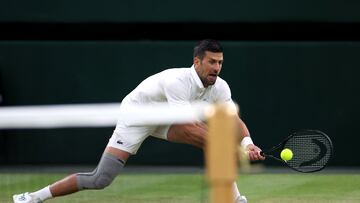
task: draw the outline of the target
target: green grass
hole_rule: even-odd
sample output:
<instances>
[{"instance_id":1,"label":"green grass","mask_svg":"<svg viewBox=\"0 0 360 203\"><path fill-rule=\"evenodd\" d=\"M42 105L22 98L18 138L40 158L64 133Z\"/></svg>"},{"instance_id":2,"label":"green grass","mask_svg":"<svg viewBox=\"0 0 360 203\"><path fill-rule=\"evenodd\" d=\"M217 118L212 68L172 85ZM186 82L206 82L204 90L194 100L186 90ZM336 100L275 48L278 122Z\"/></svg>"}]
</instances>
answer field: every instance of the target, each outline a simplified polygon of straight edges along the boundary
<instances>
[{"instance_id":1,"label":"green grass","mask_svg":"<svg viewBox=\"0 0 360 203\"><path fill-rule=\"evenodd\" d=\"M360 174L250 174L248 175L241 175L238 180L239 188L242 194L246 195L250 203L280 203L284 202L289 203L351 203L360 202ZM111 186L101 191L84 191L68 196L55 199L47 202L60 203L70 202L78 203L82 202L91 203L99 203L103 202L110 203L114 202L121 203L184 203L207 202L207 187L202 174L124 174L119 176ZM34 190L44 186L64 176L63 174L0 174L0 202L3 203L11 202L11 194Z\"/></svg>"}]
</instances>

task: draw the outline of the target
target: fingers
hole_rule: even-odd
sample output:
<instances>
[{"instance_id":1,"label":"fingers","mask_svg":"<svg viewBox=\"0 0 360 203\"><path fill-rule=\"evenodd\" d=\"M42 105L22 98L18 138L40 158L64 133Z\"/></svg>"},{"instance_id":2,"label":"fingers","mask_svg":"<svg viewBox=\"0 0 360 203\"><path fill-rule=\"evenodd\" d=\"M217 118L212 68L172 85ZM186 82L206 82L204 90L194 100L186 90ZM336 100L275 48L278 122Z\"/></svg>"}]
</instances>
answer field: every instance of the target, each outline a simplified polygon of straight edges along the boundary
<instances>
[{"instance_id":1,"label":"fingers","mask_svg":"<svg viewBox=\"0 0 360 203\"><path fill-rule=\"evenodd\" d=\"M261 155L261 149L254 145L250 145L247 147L249 158L252 161L265 160L265 157Z\"/></svg>"},{"instance_id":2,"label":"fingers","mask_svg":"<svg viewBox=\"0 0 360 203\"><path fill-rule=\"evenodd\" d=\"M263 161L264 159L265 161L265 157L263 156L261 156L261 151L258 151L258 156L259 160Z\"/></svg>"},{"instance_id":3,"label":"fingers","mask_svg":"<svg viewBox=\"0 0 360 203\"><path fill-rule=\"evenodd\" d=\"M252 161L265 160L265 157L261 156L260 153L261 152L255 151L249 151L249 159Z\"/></svg>"},{"instance_id":4,"label":"fingers","mask_svg":"<svg viewBox=\"0 0 360 203\"><path fill-rule=\"evenodd\" d=\"M248 155L249 153L249 158L251 161L255 161L263 159L262 158L262 157L258 152L254 151L249 151Z\"/></svg>"},{"instance_id":5,"label":"fingers","mask_svg":"<svg viewBox=\"0 0 360 203\"><path fill-rule=\"evenodd\" d=\"M263 151L259 151L259 156L260 156L259 160L265 160L265 156L262 154L260 153Z\"/></svg>"}]
</instances>

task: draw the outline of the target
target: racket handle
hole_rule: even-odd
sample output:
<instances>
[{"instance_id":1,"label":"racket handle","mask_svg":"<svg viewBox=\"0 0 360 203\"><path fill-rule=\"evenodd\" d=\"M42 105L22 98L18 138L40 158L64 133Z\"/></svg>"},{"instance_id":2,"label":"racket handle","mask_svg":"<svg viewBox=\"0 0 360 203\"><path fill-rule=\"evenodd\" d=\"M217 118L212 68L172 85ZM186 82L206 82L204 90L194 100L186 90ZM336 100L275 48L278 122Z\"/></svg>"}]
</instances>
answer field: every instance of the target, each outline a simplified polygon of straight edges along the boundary
<instances>
[{"instance_id":1,"label":"racket handle","mask_svg":"<svg viewBox=\"0 0 360 203\"><path fill-rule=\"evenodd\" d=\"M261 156L265 157L265 154L262 150L260 153Z\"/></svg>"}]
</instances>

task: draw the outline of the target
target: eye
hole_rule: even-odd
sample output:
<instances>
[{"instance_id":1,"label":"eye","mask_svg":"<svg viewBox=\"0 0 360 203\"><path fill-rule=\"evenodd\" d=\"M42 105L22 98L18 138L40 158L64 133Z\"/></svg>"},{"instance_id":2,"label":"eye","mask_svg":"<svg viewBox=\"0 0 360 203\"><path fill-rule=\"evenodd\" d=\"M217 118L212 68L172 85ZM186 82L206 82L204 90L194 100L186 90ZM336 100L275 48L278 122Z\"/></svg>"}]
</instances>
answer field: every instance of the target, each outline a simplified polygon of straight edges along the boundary
<instances>
[{"instance_id":1,"label":"eye","mask_svg":"<svg viewBox=\"0 0 360 203\"><path fill-rule=\"evenodd\" d=\"M210 60L209 63L213 65L214 64L217 62L214 60Z\"/></svg>"}]
</instances>

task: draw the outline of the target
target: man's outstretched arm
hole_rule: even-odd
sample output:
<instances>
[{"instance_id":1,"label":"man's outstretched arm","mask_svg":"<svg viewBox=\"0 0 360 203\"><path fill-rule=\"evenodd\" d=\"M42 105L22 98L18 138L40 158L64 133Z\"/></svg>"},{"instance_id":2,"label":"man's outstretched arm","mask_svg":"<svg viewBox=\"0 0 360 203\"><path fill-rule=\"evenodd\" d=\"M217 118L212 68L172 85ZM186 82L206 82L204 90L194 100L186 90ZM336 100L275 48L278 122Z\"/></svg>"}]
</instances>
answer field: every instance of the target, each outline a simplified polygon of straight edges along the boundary
<instances>
[{"instance_id":1,"label":"man's outstretched arm","mask_svg":"<svg viewBox=\"0 0 360 203\"><path fill-rule=\"evenodd\" d=\"M196 123L182 124L173 124L169 129L167 136L168 141L178 143L189 144L197 147L202 149L204 148L206 136L208 132L208 127L206 123L202 122L194 122ZM251 139L248 129L243 121L238 117L237 120L239 127L239 139L241 140L241 144L247 152L248 150L250 160L254 161L259 160L264 160L264 157L260 156L261 149L254 144Z\"/></svg>"},{"instance_id":2,"label":"man's outstretched arm","mask_svg":"<svg viewBox=\"0 0 360 203\"><path fill-rule=\"evenodd\" d=\"M249 131L247 127L240 117L237 117L237 121L239 126L239 136L241 141L241 145L248 153L250 161L263 160L266 158L260 155L261 149L254 144L250 136L250 135Z\"/></svg>"}]
</instances>

